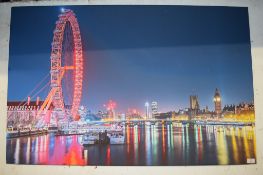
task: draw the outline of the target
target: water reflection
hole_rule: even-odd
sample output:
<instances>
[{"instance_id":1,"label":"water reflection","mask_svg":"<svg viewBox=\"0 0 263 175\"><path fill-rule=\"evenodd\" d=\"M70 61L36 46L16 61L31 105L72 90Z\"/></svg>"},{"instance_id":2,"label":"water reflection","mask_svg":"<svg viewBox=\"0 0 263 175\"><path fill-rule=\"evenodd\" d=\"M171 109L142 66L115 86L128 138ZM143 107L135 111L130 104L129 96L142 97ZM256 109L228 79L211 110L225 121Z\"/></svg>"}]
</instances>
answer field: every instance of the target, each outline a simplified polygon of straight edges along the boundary
<instances>
[{"instance_id":1,"label":"water reflection","mask_svg":"<svg viewBox=\"0 0 263 175\"><path fill-rule=\"evenodd\" d=\"M30 160L30 153L31 143L31 139L29 136L27 140L26 151L26 164L29 164Z\"/></svg>"},{"instance_id":2,"label":"water reflection","mask_svg":"<svg viewBox=\"0 0 263 175\"><path fill-rule=\"evenodd\" d=\"M16 141L15 154L14 152L15 156L14 154L15 163L18 164L19 164L19 160L20 148L20 139L19 137Z\"/></svg>"},{"instance_id":3,"label":"water reflection","mask_svg":"<svg viewBox=\"0 0 263 175\"><path fill-rule=\"evenodd\" d=\"M139 154L138 151L139 140L140 142L138 134L139 133L138 130L138 126L136 125L133 129L133 142L134 148L133 146L134 150L133 148L134 156L134 160L135 164L138 164L138 158L139 160L138 155Z\"/></svg>"},{"instance_id":4,"label":"water reflection","mask_svg":"<svg viewBox=\"0 0 263 175\"><path fill-rule=\"evenodd\" d=\"M238 163L239 161L238 146L237 144L235 132L236 128L230 128L231 141L233 149L232 149L234 161Z\"/></svg>"},{"instance_id":5,"label":"water reflection","mask_svg":"<svg viewBox=\"0 0 263 175\"><path fill-rule=\"evenodd\" d=\"M151 126L146 126L145 129L145 135L146 135L145 140L145 144L146 160L146 165L151 165L152 163L152 152L151 137Z\"/></svg>"},{"instance_id":6,"label":"water reflection","mask_svg":"<svg viewBox=\"0 0 263 175\"><path fill-rule=\"evenodd\" d=\"M50 164L73 165L180 165L233 164L247 164L247 158L256 158L255 149L255 134L254 127L248 126L244 127L222 126L215 126L209 125L205 126L197 125L184 125L176 123L171 124L149 125L143 125L129 126L125 127L126 144L122 145L94 145L84 149L80 144L82 137L77 135L71 136L55 136L51 134L34 137L26 137L7 140L7 163L24 164Z\"/></svg>"},{"instance_id":7,"label":"water reflection","mask_svg":"<svg viewBox=\"0 0 263 175\"><path fill-rule=\"evenodd\" d=\"M216 136L217 155L218 160L219 164L220 164L224 165L229 163L228 156L227 142L226 139L225 128L220 127L216 128L218 129L218 134Z\"/></svg>"}]
</instances>

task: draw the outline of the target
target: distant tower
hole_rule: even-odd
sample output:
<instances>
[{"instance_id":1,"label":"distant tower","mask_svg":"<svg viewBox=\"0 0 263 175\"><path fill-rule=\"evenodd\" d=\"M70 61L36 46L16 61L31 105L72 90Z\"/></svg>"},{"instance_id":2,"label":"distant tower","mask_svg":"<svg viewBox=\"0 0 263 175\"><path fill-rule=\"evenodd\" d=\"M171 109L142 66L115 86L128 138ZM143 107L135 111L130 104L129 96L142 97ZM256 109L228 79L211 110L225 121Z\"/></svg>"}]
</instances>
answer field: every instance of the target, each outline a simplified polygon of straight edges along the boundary
<instances>
[{"instance_id":1,"label":"distant tower","mask_svg":"<svg viewBox=\"0 0 263 175\"><path fill-rule=\"evenodd\" d=\"M152 117L156 117L155 116L158 112L158 103L155 101L154 100L151 104L152 116Z\"/></svg>"},{"instance_id":2,"label":"distant tower","mask_svg":"<svg viewBox=\"0 0 263 175\"><path fill-rule=\"evenodd\" d=\"M194 95L191 95L190 98L190 109L193 110L199 110L199 107L198 96Z\"/></svg>"},{"instance_id":3,"label":"distant tower","mask_svg":"<svg viewBox=\"0 0 263 175\"><path fill-rule=\"evenodd\" d=\"M215 105L215 111L216 115L222 114L221 113L221 98L219 90L216 88L214 98L213 100Z\"/></svg>"},{"instance_id":4,"label":"distant tower","mask_svg":"<svg viewBox=\"0 0 263 175\"><path fill-rule=\"evenodd\" d=\"M208 106L206 106L205 111L206 113L209 112Z\"/></svg>"},{"instance_id":5,"label":"distant tower","mask_svg":"<svg viewBox=\"0 0 263 175\"><path fill-rule=\"evenodd\" d=\"M199 110L199 106L198 97L197 95L191 95L190 98L190 117L191 119L196 116Z\"/></svg>"},{"instance_id":6,"label":"distant tower","mask_svg":"<svg viewBox=\"0 0 263 175\"><path fill-rule=\"evenodd\" d=\"M145 114L146 119L149 119L149 103L147 101L145 104L146 114L146 116Z\"/></svg>"}]
</instances>

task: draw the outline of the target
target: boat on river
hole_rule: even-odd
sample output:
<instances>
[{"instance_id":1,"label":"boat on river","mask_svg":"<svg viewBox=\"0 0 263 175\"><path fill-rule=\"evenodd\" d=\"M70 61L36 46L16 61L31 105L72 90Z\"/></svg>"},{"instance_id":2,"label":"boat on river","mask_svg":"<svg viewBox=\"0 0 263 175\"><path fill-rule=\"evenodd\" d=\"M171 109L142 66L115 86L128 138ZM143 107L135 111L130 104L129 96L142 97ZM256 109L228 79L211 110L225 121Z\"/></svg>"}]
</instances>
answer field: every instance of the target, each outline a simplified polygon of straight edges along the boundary
<instances>
[{"instance_id":1,"label":"boat on river","mask_svg":"<svg viewBox=\"0 0 263 175\"><path fill-rule=\"evenodd\" d=\"M97 134L90 133L88 134L89 133L83 135L81 144L84 146L92 145L98 142L99 138L99 135Z\"/></svg>"},{"instance_id":2,"label":"boat on river","mask_svg":"<svg viewBox=\"0 0 263 175\"><path fill-rule=\"evenodd\" d=\"M113 134L109 136L110 142L110 144L124 144L125 142L125 138L123 134Z\"/></svg>"}]
</instances>

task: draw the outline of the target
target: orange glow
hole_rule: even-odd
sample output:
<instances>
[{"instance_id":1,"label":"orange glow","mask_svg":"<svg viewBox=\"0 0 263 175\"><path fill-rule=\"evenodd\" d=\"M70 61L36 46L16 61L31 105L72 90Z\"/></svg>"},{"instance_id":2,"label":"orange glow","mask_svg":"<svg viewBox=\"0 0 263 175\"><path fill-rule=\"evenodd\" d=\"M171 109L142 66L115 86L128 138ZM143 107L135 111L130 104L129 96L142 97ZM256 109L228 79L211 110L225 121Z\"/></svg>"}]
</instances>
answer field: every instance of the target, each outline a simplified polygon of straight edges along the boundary
<instances>
[{"instance_id":1,"label":"orange glow","mask_svg":"<svg viewBox=\"0 0 263 175\"><path fill-rule=\"evenodd\" d=\"M115 101L111 100L110 99L106 106L107 108L107 110L114 110L116 108L117 104Z\"/></svg>"},{"instance_id":2,"label":"orange glow","mask_svg":"<svg viewBox=\"0 0 263 175\"><path fill-rule=\"evenodd\" d=\"M74 70L75 68L75 66L65 66L61 69L68 70Z\"/></svg>"},{"instance_id":3,"label":"orange glow","mask_svg":"<svg viewBox=\"0 0 263 175\"><path fill-rule=\"evenodd\" d=\"M110 165L111 159L111 155L110 146L107 147L106 156L106 165Z\"/></svg>"},{"instance_id":4,"label":"orange glow","mask_svg":"<svg viewBox=\"0 0 263 175\"><path fill-rule=\"evenodd\" d=\"M220 131L220 132L217 133L216 138L217 151L217 155L219 163L220 164L225 165L229 163L229 158L228 155L227 157L228 153L227 145L225 133ZM219 128L217 129L221 129L223 128Z\"/></svg>"},{"instance_id":5,"label":"orange glow","mask_svg":"<svg viewBox=\"0 0 263 175\"><path fill-rule=\"evenodd\" d=\"M202 130L200 129L202 129L200 125L198 128L198 144L197 142L198 146L198 159L201 160L203 159L203 147L202 134Z\"/></svg>"},{"instance_id":6,"label":"orange glow","mask_svg":"<svg viewBox=\"0 0 263 175\"><path fill-rule=\"evenodd\" d=\"M127 133L127 151L129 154L130 150L130 128L128 125L126 129Z\"/></svg>"},{"instance_id":7,"label":"orange glow","mask_svg":"<svg viewBox=\"0 0 263 175\"><path fill-rule=\"evenodd\" d=\"M237 114L228 114L224 115L224 119L222 120L226 121L230 121L243 122L255 122L255 115L254 111L242 111L241 113Z\"/></svg>"},{"instance_id":8,"label":"orange glow","mask_svg":"<svg viewBox=\"0 0 263 175\"><path fill-rule=\"evenodd\" d=\"M166 158L166 148L165 137L165 133L164 124L162 124L162 154L163 152L162 157L164 161Z\"/></svg>"},{"instance_id":9,"label":"orange glow","mask_svg":"<svg viewBox=\"0 0 263 175\"><path fill-rule=\"evenodd\" d=\"M233 147L233 155L235 163L239 163L239 156L238 152L239 152L236 139L235 132L234 128L231 128L231 133L232 137L231 138L233 139L231 139Z\"/></svg>"},{"instance_id":10,"label":"orange glow","mask_svg":"<svg viewBox=\"0 0 263 175\"><path fill-rule=\"evenodd\" d=\"M65 164L68 165L85 165L85 160L81 158L81 150L79 150L79 148L77 144L78 144L77 141L77 136L73 136L72 139L72 143L67 154L65 155L64 160Z\"/></svg>"},{"instance_id":11,"label":"orange glow","mask_svg":"<svg viewBox=\"0 0 263 175\"><path fill-rule=\"evenodd\" d=\"M80 115L76 115L74 119L74 120L78 121L80 119Z\"/></svg>"}]
</instances>

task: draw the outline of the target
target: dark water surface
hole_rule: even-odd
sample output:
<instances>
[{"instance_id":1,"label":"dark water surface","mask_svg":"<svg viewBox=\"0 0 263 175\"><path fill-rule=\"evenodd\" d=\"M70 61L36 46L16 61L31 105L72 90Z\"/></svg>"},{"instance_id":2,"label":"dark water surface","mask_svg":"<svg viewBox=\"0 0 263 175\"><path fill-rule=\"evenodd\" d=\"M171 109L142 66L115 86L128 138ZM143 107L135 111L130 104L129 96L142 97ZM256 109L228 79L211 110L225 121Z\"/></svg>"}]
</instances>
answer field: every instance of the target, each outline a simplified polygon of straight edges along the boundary
<instances>
[{"instance_id":1,"label":"dark water surface","mask_svg":"<svg viewBox=\"0 0 263 175\"><path fill-rule=\"evenodd\" d=\"M69 165L213 165L236 164L246 164L248 158L256 159L256 143L254 131L254 127L250 126L239 127L229 126L211 126L213 125L201 126L197 125L183 126L180 124L157 125L147 126L144 125L125 128L126 144L122 145L93 145L85 148L80 144L82 137L78 135L68 136L55 136L51 134L39 136L24 137L11 139L7 139L6 150L7 148L6 159L7 163L16 164L36 164Z\"/></svg>"}]
</instances>

